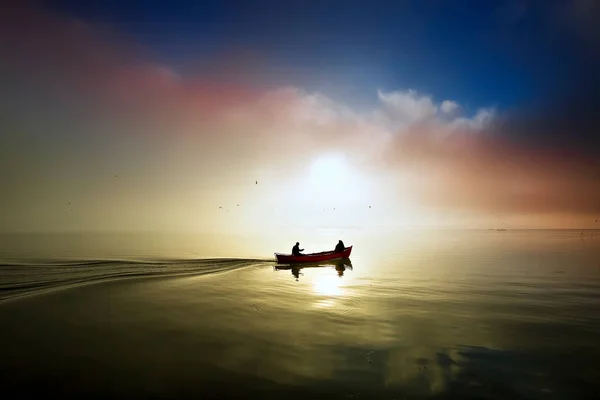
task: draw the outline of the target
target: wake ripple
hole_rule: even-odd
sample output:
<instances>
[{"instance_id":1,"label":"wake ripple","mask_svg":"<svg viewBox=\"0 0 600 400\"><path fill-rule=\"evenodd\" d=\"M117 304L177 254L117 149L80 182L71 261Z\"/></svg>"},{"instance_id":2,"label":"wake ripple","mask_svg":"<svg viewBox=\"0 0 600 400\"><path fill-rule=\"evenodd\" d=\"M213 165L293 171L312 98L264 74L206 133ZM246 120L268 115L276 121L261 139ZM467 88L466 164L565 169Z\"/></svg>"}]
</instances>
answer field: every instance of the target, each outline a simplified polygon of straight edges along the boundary
<instances>
[{"instance_id":1,"label":"wake ripple","mask_svg":"<svg viewBox=\"0 0 600 400\"><path fill-rule=\"evenodd\" d=\"M0 301L8 300L47 291L110 280L164 276L201 275L222 273L252 267L260 267L272 264L273 260L259 259L229 259L170 260L85 260L61 262L52 261L0 264Z\"/></svg>"}]
</instances>

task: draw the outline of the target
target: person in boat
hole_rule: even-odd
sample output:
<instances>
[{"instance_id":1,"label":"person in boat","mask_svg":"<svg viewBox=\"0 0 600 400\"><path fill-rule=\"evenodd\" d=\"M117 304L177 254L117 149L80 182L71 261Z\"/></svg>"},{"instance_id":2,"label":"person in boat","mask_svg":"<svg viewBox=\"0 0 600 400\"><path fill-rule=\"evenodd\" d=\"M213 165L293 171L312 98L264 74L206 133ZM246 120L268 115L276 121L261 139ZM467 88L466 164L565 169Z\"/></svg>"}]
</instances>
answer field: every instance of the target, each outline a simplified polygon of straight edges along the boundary
<instances>
[{"instance_id":1,"label":"person in boat","mask_svg":"<svg viewBox=\"0 0 600 400\"><path fill-rule=\"evenodd\" d=\"M343 252L343 251L345 248L345 246L341 239L340 241L339 239L338 243L335 248L334 252L336 253Z\"/></svg>"},{"instance_id":2,"label":"person in boat","mask_svg":"<svg viewBox=\"0 0 600 400\"><path fill-rule=\"evenodd\" d=\"M301 254L301 251L304 251L304 249L300 249L299 246L299 242L296 242L295 246L292 249L292 255L295 256L301 256L305 254Z\"/></svg>"}]
</instances>

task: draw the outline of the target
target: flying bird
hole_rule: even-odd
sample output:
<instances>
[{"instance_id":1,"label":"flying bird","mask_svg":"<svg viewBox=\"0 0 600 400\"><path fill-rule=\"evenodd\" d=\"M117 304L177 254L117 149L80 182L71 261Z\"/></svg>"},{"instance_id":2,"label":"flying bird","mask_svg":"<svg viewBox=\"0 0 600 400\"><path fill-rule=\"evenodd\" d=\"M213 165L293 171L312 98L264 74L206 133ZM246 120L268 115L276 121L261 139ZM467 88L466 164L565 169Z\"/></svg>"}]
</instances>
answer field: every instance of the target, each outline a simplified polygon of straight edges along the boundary
<instances>
[{"instance_id":1,"label":"flying bird","mask_svg":"<svg viewBox=\"0 0 600 400\"><path fill-rule=\"evenodd\" d=\"M256 182L255 180L255 184L258 184L257 180Z\"/></svg>"},{"instance_id":2,"label":"flying bird","mask_svg":"<svg viewBox=\"0 0 600 400\"><path fill-rule=\"evenodd\" d=\"M220 206L218 208L220 209L224 208Z\"/></svg>"}]
</instances>

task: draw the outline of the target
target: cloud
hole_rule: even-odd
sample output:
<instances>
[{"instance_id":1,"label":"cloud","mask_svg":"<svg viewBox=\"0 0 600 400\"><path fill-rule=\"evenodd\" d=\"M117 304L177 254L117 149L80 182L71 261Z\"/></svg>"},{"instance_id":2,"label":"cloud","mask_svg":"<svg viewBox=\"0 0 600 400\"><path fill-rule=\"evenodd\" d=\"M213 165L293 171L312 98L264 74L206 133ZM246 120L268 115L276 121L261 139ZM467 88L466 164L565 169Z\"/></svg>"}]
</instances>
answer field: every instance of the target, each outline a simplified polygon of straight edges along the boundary
<instances>
[{"instance_id":1,"label":"cloud","mask_svg":"<svg viewBox=\"0 0 600 400\"><path fill-rule=\"evenodd\" d=\"M562 146L560 142L553 140L556 131L562 129L554 115L549 115L546 122L540 115L531 125L526 125L514 115L499 117L493 109L480 109L471 117L457 115L448 119L442 109L459 110L460 106L444 101L435 104L430 97L410 91L395 93L391 96L381 96L384 108L391 102L395 106L393 114L400 122L390 138L382 159L402 174L410 177L410 186L397 185L398 194L409 192L422 204L438 208L482 212L525 213L558 213L591 214L600 212L600 160L579 144ZM580 120L569 121L565 127L583 123L586 112ZM518 136L511 128L520 130ZM560 115L564 117L568 112L564 110Z\"/></svg>"},{"instance_id":2,"label":"cloud","mask_svg":"<svg viewBox=\"0 0 600 400\"><path fill-rule=\"evenodd\" d=\"M444 100L441 104L440 108L442 113L449 115L452 115L459 111L460 107L459 106L456 102L449 100Z\"/></svg>"},{"instance_id":3,"label":"cloud","mask_svg":"<svg viewBox=\"0 0 600 400\"><path fill-rule=\"evenodd\" d=\"M438 107L434 105L430 96L420 96L415 90L409 90L404 92L400 91L386 93L378 90L378 97L382 105L382 112L389 118L401 126L421 122L426 122L436 117L438 113Z\"/></svg>"},{"instance_id":4,"label":"cloud","mask_svg":"<svg viewBox=\"0 0 600 400\"><path fill-rule=\"evenodd\" d=\"M380 102L379 118L387 120L390 129L401 131L406 128L416 125L431 124L437 125L439 131L443 131L459 129L471 129L476 130L484 128L491 122L495 114L492 108L484 108L477 110L476 114L472 116L461 115L462 107L453 100L444 100L439 103L434 102L431 96L419 94L416 90L409 89L405 91L383 92L378 90L378 98Z\"/></svg>"},{"instance_id":5,"label":"cloud","mask_svg":"<svg viewBox=\"0 0 600 400\"><path fill-rule=\"evenodd\" d=\"M380 106L373 112L357 112L322 95L295 91L294 96L298 101L291 109L298 118L294 119L295 130L320 143L337 143L337 147L354 154L369 154L368 163L395 172L401 176L411 176L410 185L396 187L401 197L409 193L421 204L440 208L479 212L528 213L600 213L599 163L596 158L587 156L582 149L547 146L544 142L526 142L516 139L512 132L503 131L507 126L493 109L481 109L471 116L459 115L460 105L450 101L434 102L432 98L410 90L387 93L379 91ZM451 117L444 109L454 111ZM291 122L284 119L283 126Z\"/></svg>"}]
</instances>

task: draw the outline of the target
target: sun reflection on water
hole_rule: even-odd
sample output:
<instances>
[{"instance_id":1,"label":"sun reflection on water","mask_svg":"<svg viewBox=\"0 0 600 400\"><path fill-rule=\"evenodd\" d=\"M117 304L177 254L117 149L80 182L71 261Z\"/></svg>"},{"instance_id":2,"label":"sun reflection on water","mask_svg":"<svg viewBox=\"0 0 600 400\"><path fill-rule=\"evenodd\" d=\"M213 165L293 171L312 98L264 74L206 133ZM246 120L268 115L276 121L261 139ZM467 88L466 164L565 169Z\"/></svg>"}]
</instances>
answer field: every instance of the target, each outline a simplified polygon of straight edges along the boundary
<instances>
[{"instance_id":1,"label":"sun reflection on water","mask_svg":"<svg viewBox=\"0 0 600 400\"><path fill-rule=\"evenodd\" d=\"M320 300L315 303L315 307L318 308L330 308L335 306L335 300L331 299L323 299L325 300Z\"/></svg>"},{"instance_id":2,"label":"sun reflection on water","mask_svg":"<svg viewBox=\"0 0 600 400\"><path fill-rule=\"evenodd\" d=\"M340 296L344 293L342 285L342 280L336 275L323 275L316 277L313 283L313 289L315 293L320 295L327 296Z\"/></svg>"}]
</instances>

